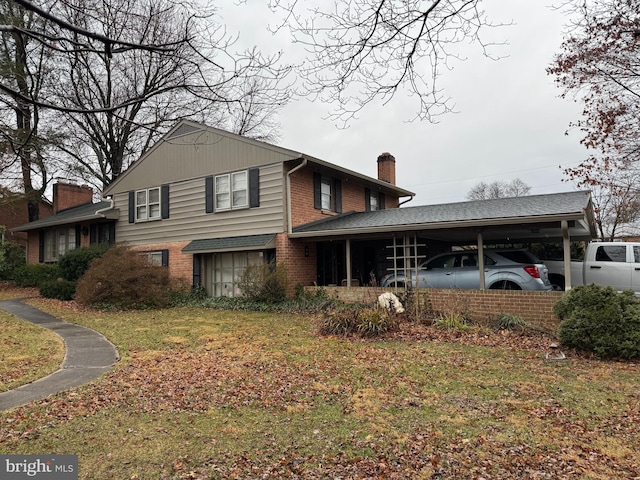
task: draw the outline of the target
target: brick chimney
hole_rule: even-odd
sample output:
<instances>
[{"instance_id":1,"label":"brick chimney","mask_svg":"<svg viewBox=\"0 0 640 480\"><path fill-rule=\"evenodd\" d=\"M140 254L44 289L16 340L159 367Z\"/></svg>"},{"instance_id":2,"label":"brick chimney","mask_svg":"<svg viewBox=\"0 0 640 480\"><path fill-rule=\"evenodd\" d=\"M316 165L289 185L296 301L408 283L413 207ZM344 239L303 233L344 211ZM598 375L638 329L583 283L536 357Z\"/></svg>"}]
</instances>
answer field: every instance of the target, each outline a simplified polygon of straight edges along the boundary
<instances>
[{"instance_id":1,"label":"brick chimney","mask_svg":"<svg viewBox=\"0 0 640 480\"><path fill-rule=\"evenodd\" d=\"M53 185L53 206L54 214L66 209L90 203L93 201L93 192L92 188L86 185L80 185L65 183L57 183Z\"/></svg>"},{"instance_id":2,"label":"brick chimney","mask_svg":"<svg viewBox=\"0 0 640 480\"><path fill-rule=\"evenodd\" d=\"M387 152L385 152L379 155L377 160L378 164L378 179L389 183L393 185L396 185L395 157Z\"/></svg>"}]
</instances>

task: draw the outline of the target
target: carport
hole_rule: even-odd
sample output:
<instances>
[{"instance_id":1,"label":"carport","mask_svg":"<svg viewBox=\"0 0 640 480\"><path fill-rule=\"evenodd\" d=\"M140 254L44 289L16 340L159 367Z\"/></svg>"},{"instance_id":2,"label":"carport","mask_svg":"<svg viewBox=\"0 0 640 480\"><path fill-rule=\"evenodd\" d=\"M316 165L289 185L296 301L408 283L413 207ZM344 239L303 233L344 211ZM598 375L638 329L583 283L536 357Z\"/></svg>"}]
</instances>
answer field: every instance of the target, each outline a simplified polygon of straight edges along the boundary
<instances>
[{"instance_id":1,"label":"carport","mask_svg":"<svg viewBox=\"0 0 640 480\"><path fill-rule=\"evenodd\" d=\"M349 212L294 228L288 237L315 242L344 242L345 286L352 286L352 243L357 241L381 239L389 242L394 253L389 257L395 264L402 263L404 269L416 268L421 259L418 253L421 239L448 245L476 245L478 252L481 290L485 288L483 250L485 245L503 243L562 243L563 247L567 287L571 285L570 270L570 242L575 241L589 241L596 237L596 232L592 200L589 191L559 193L434 205L415 206L369 212Z\"/></svg>"}]
</instances>

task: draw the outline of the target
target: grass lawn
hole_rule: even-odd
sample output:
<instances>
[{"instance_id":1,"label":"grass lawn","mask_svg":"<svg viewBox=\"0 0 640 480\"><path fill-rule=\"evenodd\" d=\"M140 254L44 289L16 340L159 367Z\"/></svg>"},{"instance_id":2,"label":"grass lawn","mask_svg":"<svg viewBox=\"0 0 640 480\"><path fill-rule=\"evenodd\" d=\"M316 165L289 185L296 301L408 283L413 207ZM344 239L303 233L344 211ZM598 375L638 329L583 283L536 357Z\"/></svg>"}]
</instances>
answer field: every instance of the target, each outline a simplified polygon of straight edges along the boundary
<instances>
[{"instance_id":1,"label":"grass lawn","mask_svg":"<svg viewBox=\"0 0 640 480\"><path fill-rule=\"evenodd\" d=\"M96 329L118 346L122 359L113 371L92 384L0 414L0 453L78 453L81 479L338 478L480 478L627 479L640 477L640 363L604 362L570 353L569 360L552 362L545 359L546 338L477 330L444 333L432 327L403 325L402 333L378 340L317 336L311 319L302 316L186 308L128 313L110 313L80 310L69 303L34 300L29 303L72 322Z\"/></svg>"}]
</instances>

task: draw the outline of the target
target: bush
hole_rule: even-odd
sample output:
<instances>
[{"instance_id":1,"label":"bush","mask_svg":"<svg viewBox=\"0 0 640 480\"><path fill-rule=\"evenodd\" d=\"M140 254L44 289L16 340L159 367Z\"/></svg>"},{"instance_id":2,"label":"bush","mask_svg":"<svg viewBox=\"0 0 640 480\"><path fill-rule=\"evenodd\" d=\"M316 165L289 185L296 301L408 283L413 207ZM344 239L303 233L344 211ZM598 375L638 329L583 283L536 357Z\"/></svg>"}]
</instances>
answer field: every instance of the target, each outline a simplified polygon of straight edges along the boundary
<instances>
[{"instance_id":1,"label":"bush","mask_svg":"<svg viewBox=\"0 0 640 480\"><path fill-rule=\"evenodd\" d=\"M434 320L433 325L438 328L449 330L463 331L468 329L469 325L467 319L463 314L455 312L448 312L440 315Z\"/></svg>"},{"instance_id":2,"label":"bush","mask_svg":"<svg viewBox=\"0 0 640 480\"><path fill-rule=\"evenodd\" d=\"M14 271L14 280L17 286L22 287L39 287L43 282L55 280L60 276L60 271L57 265L53 264L32 264L19 267Z\"/></svg>"},{"instance_id":3,"label":"bush","mask_svg":"<svg viewBox=\"0 0 640 480\"><path fill-rule=\"evenodd\" d=\"M352 305L344 305L328 311L323 314L322 321L319 329L321 334L328 335L332 334L345 335L353 333L368 337L375 336L397 329L398 325L396 317L390 315L386 310L379 308L364 308L360 306Z\"/></svg>"},{"instance_id":4,"label":"bush","mask_svg":"<svg viewBox=\"0 0 640 480\"><path fill-rule=\"evenodd\" d=\"M62 277L68 281L77 282L82 276L88 268L91 261L96 258L100 258L111 246L105 243L93 244L88 246L77 248L68 252L61 257L58 263Z\"/></svg>"},{"instance_id":5,"label":"bush","mask_svg":"<svg viewBox=\"0 0 640 480\"><path fill-rule=\"evenodd\" d=\"M76 282L73 282L60 278L56 280L49 280L41 283L39 290L42 297L65 301L72 300L76 289Z\"/></svg>"},{"instance_id":6,"label":"bush","mask_svg":"<svg viewBox=\"0 0 640 480\"><path fill-rule=\"evenodd\" d=\"M554 306L554 312L562 321L559 327L558 334L559 339L565 346L594 353L603 358L619 357L628 359L640 357L640 302L636 299L631 291L626 291L619 294L612 287L604 287L592 284L579 286L566 293Z\"/></svg>"},{"instance_id":7,"label":"bush","mask_svg":"<svg viewBox=\"0 0 640 480\"><path fill-rule=\"evenodd\" d=\"M244 297L256 302L273 303L277 303L281 302L286 298L287 282L287 274L286 267L282 264L277 264L272 262L254 265L249 265L243 272L239 280L238 285Z\"/></svg>"},{"instance_id":8,"label":"bush","mask_svg":"<svg viewBox=\"0 0 640 480\"><path fill-rule=\"evenodd\" d=\"M0 280L13 280L16 269L25 265L26 262L25 257L25 249L16 242L7 241L1 242L0 240Z\"/></svg>"},{"instance_id":9,"label":"bush","mask_svg":"<svg viewBox=\"0 0 640 480\"><path fill-rule=\"evenodd\" d=\"M88 269L78 283L75 299L81 304L100 307L106 307L124 309L138 309L164 307L169 305L171 298L171 293L178 289L176 284L172 280L166 267L152 265L145 256L125 245L116 245L107 250L102 257L94 259Z\"/></svg>"},{"instance_id":10,"label":"bush","mask_svg":"<svg viewBox=\"0 0 640 480\"><path fill-rule=\"evenodd\" d=\"M516 315L508 314L502 314L496 319L495 323L495 327L499 330L521 330L526 327L526 322L520 317Z\"/></svg>"}]
</instances>

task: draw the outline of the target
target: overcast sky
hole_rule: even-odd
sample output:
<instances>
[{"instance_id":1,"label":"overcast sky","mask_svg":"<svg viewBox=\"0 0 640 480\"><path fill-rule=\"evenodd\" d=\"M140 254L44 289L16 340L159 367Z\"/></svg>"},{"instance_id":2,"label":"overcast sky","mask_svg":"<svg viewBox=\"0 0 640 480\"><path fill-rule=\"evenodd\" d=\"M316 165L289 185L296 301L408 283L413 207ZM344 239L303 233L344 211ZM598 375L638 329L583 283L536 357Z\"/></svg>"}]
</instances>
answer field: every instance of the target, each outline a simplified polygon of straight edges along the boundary
<instances>
[{"instance_id":1,"label":"overcast sky","mask_svg":"<svg viewBox=\"0 0 640 480\"><path fill-rule=\"evenodd\" d=\"M280 120L282 127L280 145L351 169L370 176L377 176L377 156L386 150L396 157L397 185L417 193L410 205L436 204L463 201L471 188L479 182L508 181L519 178L531 187L531 194L552 193L576 189L573 185L562 181L562 166L575 166L588 155L579 143L580 132L572 131L565 135L570 122L580 119L581 104L558 98L561 93L545 70L559 49L566 20L561 12L551 9L546 1L516 0L485 0L485 11L495 23L514 23L512 25L486 31L486 39L509 42L506 46L493 48L495 53L507 57L497 61L484 57L478 45L469 45L465 61L453 63L454 69L443 73L438 83L453 99L458 113L441 116L437 124L422 122L406 123L417 108L410 98L399 97L389 105L366 109L346 130L337 128L326 116L330 108L323 103L299 100L286 107ZM244 41L270 42L287 53L292 47L286 40L260 34L264 17L259 11L258 1L252 0L242 9L225 9L220 12L230 24L238 23ZM247 18L247 6L257 14Z\"/></svg>"}]
</instances>

